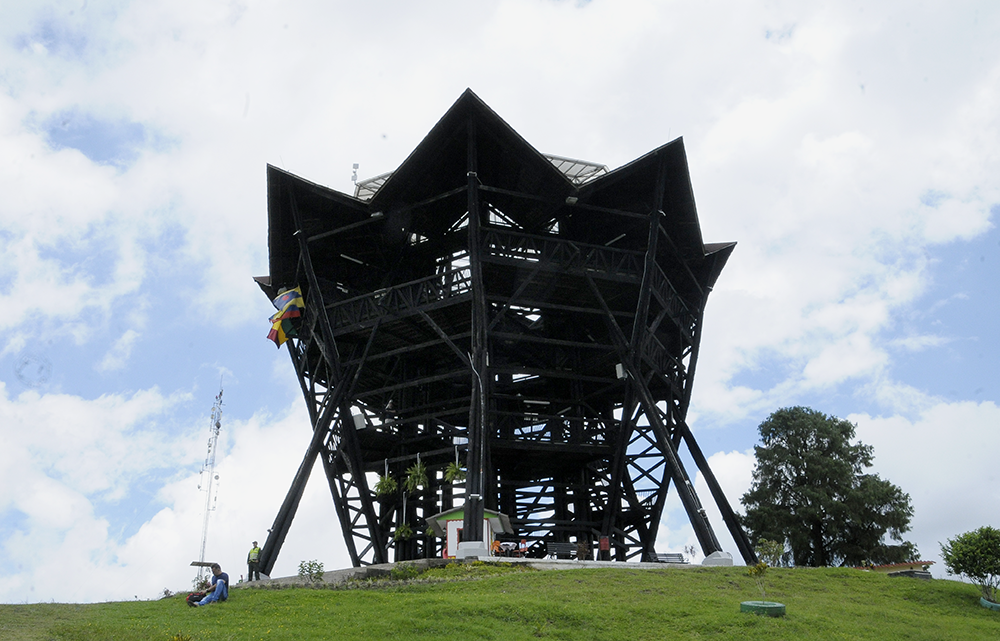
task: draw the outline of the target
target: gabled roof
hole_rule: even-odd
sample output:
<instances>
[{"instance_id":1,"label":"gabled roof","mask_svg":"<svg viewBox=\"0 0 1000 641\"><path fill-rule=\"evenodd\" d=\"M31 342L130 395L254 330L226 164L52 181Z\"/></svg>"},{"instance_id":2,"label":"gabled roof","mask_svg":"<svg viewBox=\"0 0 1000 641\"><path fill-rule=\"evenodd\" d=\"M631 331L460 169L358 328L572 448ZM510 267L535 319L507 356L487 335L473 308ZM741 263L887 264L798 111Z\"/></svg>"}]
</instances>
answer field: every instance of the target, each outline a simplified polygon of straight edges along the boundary
<instances>
[{"instance_id":1,"label":"gabled roof","mask_svg":"<svg viewBox=\"0 0 1000 641\"><path fill-rule=\"evenodd\" d=\"M470 133L474 136L478 159L477 173L480 183L494 187L555 197L573 191L573 183L546 158L526 141L468 88L381 187L371 200L372 207L385 210L400 200L408 203L417 202L467 184L467 173Z\"/></svg>"},{"instance_id":2,"label":"gabled roof","mask_svg":"<svg viewBox=\"0 0 1000 641\"><path fill-rule=\"evenodd\" d=\"M668 237L657 251L681 254L704 285L711 287L732 250L732 244L704 246L682 138L676 139L611 172L601 164L539 153L468 88L396 170L359 183L353 196L311 182L269 165L268 171L270 286L276 288L294 281L298 255L291 205L293 199L303 216L303 232L309 239L338 229L363 227L367 235L351 234L350 241L360 255L351 257L377 272L389 269L378 262L412 237L439 239L460 225L466 213L469 161L475 161L475 175L484 198L525 233L540 234L558 224L559 236L573 242L612 246L618 249L643 251L648 241L648 216L659 207L663 212L662 223Z\"/></svg>"},{"instance_id":3,"label":"gabled roof","mask_svg":"<svg viewBox=\"0 0 1000 641\"><path fill-rule=\"evenodd\" d=\"M445 522L456 520L460 520L464 518L464 506L459 506L431 516L426 519L429 527L434 531L437 536L442 537L447 535ZM514 533L508 515L499 512L494 510L484 509L484 518L490 522L490 526L495 532Z\"/></svg>"}]
</instances>

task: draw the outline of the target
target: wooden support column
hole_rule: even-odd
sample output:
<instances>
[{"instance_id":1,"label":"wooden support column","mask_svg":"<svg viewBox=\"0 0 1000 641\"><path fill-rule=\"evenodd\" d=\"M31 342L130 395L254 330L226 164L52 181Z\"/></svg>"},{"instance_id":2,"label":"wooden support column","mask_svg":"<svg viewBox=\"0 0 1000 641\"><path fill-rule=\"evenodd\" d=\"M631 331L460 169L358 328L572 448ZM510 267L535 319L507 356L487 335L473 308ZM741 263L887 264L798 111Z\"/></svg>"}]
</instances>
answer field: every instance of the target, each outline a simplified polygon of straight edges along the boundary
<instances>
[{"instance_id":1,"label":"wooden support column","mask_svg":"<svg viewBox=\"0 0 1000 641\"><path fill-rule=\"evenodd\" d=\"M695 494L693 486L689 480L670 437L669 431L659 415L656 404L645 382L642 378L636 355L628 350L628 344L610 309L593 280L588 275L588 283L604 311L611 335L617 345L624 369L632 381L635 392L653 431L670 475L674 482L683 505L705 555L722 550L703 509ZM653 542L647 540L647 546L651 546ZM658 523L653 523L650 527L657 527Z\"/></svg>"},{"instance_id":2,"label":"wooden support column","mask_svg":"<svg viewBox=\"0 0 1000 641\"><path fill-rule=\"evenodd\" d=\"M466 483L466 497L462 541L481 541L483 537L484 496L486 487L485 471L487 438L485 422L487 371L486 304L482 270L482 236L478 189L476 129L476 121L470 118L467 125L467 178L468 200L468 243L473 295L471 314L472 333L470 358L472 367L469 421L468 430L469 435L468 468Z\"/></svg>"},{"instance_id":3,"label":"wooden support column","mask_svg":"<svg viewBox=\"0 0 1000 641\"><path fill-rule=\"evenodd\" d=\"M291 487L281 507L262 550L261 568L270 573L292 522L314 462L325 447L332 448L332 452L324 452L323 465L353 565L358 566L362 563L354 541L355 518L350 514L345 489L344 476L349 476L348 484L358 495L375 563L386 563L385 546L361 463L353 421L345 388L350 383L344 377L334 336L311 259L307 240L295 197L289 192L289 202L299 249L299 263L304 269L308 285L306 300L307 314L316 314L316 322L308 341L315 344L322 354L326 373L326 394L320 410L313 390L306 384L304 363L300 362L308 354L295 354L298 339L290 339L288 345L307 403L313 427L313 437ZM343 459L347 469L343 469L336 461L338 457Z\"/></svg>"}]
</instances>

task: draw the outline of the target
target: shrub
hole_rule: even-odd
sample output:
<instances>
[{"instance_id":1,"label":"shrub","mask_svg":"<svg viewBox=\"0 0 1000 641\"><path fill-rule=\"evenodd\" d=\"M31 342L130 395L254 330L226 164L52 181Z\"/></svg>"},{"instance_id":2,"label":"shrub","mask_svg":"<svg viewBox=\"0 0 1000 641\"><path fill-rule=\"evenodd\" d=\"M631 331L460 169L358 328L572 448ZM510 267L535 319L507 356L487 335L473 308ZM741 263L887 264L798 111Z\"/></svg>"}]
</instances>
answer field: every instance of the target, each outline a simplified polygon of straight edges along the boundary
<instances>
[{"instance_id":1,"label":"shrub","mask_svg":"<svg viewBox=\"0 0 1000 641\"><path fill-rule=\"evenodd\" d=\"M406 580L415 578L421 574L421 570L413 563L402 562L394 565L390 572L390 575L393 580Z\"/></svg>"},{"instance_id":2,"label":"shrub","mask_svg":"<svg viewBox=\"0 0 1000 641\"><path fill-rule=\"evenodd\" d=\"M965 533L948 540L946 544L941 544L942 556L949 574L963 575L980 587L983 597L989 601L996 603L996 591L1000 581L1000 530L985 525L977 530Z\"/></svg>"},{"instance_id":3,"label":"shrub","mask_svg":"<svg viewBox=\"0 0 1000 641\"><path fill-rule=\"evenodd\" d=\"M323 582L324 564L315 560L310 561L302 561L299 565L298 576L310 582Z\"/></svg>"},{"instance_id":4,"label":"shrub","mask_svg":"<svg viewBox=\"0 0 1000 641\"><path fill-rule=\"evenodd\" d=\"M769 566L764 561L760 561L756 564L747 566L747 574L753 579L761 593L761 599L766 600L766 595L764 583L764 577Z\"/></svg>"},{"instance_id":5,"label":"shrub","mask_svg":"<svg viewBox=\"0 0 1000 641\"><path fill-rule=\"evenodd\" d=\"M758 564L747 566L747 574L752 577L760 590L762 600L766 599L764 580L768 567L778 565L780 562L784 553L784 546L780 543L766 539L761 539L758 544L755 551L759 559Z\"/></svg>"}]
</instances>

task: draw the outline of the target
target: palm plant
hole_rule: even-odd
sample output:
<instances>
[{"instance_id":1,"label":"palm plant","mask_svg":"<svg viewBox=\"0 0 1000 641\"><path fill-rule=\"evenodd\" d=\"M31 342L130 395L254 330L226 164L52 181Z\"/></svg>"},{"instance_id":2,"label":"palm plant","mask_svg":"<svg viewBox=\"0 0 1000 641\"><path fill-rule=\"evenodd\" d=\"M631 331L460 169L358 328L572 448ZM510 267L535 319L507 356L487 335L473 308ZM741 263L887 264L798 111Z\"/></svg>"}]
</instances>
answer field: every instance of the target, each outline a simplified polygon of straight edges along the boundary
<instances>
[{"instance_id":1,"label":"palm plant","mask_svg":"<svg viewBox=\"0 0 1000 641\"><path fill-rule=\"evenodd\" d=\"M382 497L385 496L390 496L396 492L398 488L398 483L391 475L388 474L384 475L380 475L378 480L374 487L376 496Z\"/></svg>"},{"instance_id":2,"label":"palm plant","mask_svg":"<svg viewBox=\"0 0 1000 641\"><path fill-rule=\"evenodd\" d=\"M451 483L464 481L466 477L466 472L457 461L448 464L444 475L447 482Z\"/></svg>"},{"instance_id":3,"label":"palm plant","mask_svg":"<svg viewBox=\"0 0 1000 641\"><path fill-rule=\"evenodd\" d=\"M405 489L411 494L417 491L417 489L428 485L428 474L426 466L419 460L419 454L417 462L406 470L406 478L404 482Z\"/></svg>"}]
</instances>

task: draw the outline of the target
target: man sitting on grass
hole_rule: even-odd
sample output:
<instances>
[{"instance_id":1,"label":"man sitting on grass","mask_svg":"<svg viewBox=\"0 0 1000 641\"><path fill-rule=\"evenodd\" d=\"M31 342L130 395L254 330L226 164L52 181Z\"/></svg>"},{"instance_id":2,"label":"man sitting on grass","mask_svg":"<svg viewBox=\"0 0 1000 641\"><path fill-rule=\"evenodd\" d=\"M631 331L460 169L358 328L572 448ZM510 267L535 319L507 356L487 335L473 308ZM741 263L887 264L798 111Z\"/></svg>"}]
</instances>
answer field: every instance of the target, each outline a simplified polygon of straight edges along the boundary
<instances>
[{"instance_id":1,"label":"man sitting on grass","mask_svg":"<svg viewBox=\"0 0 1000 641\"><path fill-rule=\"evenodd\" d=\"M213 563L210 567L213 574L211 581L212 588L204 598L193 605L200 606L206 605L213 602L227 600L228 596L229 575L221 570L221 566L217 563Z\"/></svg>"}]
</instances>

